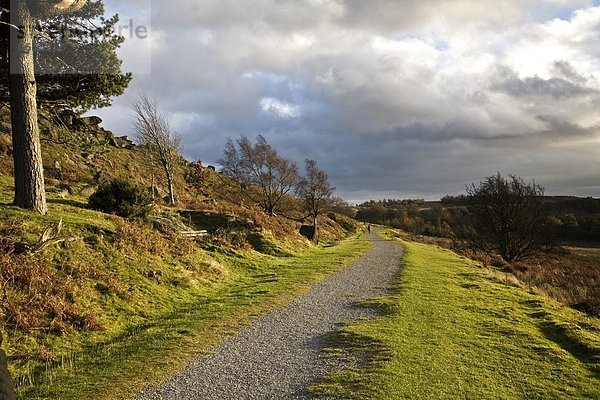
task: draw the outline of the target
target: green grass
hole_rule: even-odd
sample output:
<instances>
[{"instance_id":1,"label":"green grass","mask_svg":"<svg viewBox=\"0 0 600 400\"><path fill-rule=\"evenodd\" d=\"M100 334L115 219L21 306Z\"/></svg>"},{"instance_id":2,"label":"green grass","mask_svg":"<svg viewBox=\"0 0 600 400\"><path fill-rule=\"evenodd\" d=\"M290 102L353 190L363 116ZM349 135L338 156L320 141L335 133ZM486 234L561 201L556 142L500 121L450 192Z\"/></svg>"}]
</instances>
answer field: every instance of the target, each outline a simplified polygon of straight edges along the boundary
<instances>
[{"instance_id":1,"label":"green grass","mask_svg":"<svg viewBox=\"0 0 600 400\"><path fill-rule=\"evenodd\" d=\"M360 236L353 236L334 245L292 247L282 237L280 242L286 256L267 255L254 251L168 240L147 226L127 223L116 218L84 208L85 198L70 197L68 201L49 195L50 215L40 216L11 206L11 180L0 176L0 228L5 236L33 244L45 228L63 218L65 234L77 236L77 240L65 248L57 246L45 250L39 257L39 272L72 289L64 300L92 314L102 326L104 330L58 332L41 330L16 329L12 326L2 326L11 373L18 384L18 397L26 399L131 399L145 386L156 385L194 357L206 351L255 317L283 304L329 274L333 273L367 250L369 243ZM20 231L10 231L11 223L19 223ZM8 293L12 300L21 294L14 291Z\"/></svg>"},{"instance_id":2,"label":"green grass","mask_svg":"<svg viewBox=\"0 0 600 400\"><path fill-rule=\"evenodd\" d=\"M68 355L67 360L57 363L51 374L42 373L34 385L23 388L21 395L28 399L84 399L91 398L116 399L133 398L137 391L147 385L158 385L161 380L177 370L185 361L208 350L230 333L256 316L281 304L304 291L313 283L334 272L365 251L368 245L362 238L355 237L346 240L333 247L313 249L293 257L279 258L253 254L227 254L216 255L220 262L231 267L230 275L227 280L211 288L181 296L169 312L138 324L124 324L124 329L109 335L102 334L90 335L87 339L98 336L82 349Z\"/></svg>"},{"instance_id":3,"label":"green grass","mask_svg":"<svg viewBox=\"0 0 600 400\"><path fill-rule=\"evenodd\" d=\"M406 252L396 294L374 300L369 305L386 311L386 316L343 328L332 340L332 354L345 355L350 362L349 367L330 376L312 388L315 393L341 398L372 399L600 399L600 321L583 315L558 303L509 285L510 279L497 272L483 268L446 250L427 245L403 242Z\"/></svg>"}]
</instances>

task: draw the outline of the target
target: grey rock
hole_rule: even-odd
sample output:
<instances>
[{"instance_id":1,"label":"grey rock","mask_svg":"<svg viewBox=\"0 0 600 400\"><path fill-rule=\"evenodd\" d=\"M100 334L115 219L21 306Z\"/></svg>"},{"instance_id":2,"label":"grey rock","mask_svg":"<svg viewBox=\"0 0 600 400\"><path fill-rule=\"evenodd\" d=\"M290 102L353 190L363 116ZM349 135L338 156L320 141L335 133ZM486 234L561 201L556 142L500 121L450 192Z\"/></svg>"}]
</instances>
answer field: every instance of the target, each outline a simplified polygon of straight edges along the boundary
<instances>
[{"instance_id":1,"label":"grey rock","mask_svg":"<svg viewBox=\"0 0 600 400\"><path fill-rule=\"evenodd\" d=\"M78 123L87 126L97 126L102 123L102 119L100 117L96 116L90 116L88 117L83 117L79 118Z\"/></svg>"},{"instance_id":2,"label":"grey rock","mask_svg":"<svg viewBox=\"0 0 600 400\"><path fill-rule=\"evenodd\" d=\"M95 185L85 185L80 189L79 194L80 195L85 197L89 197L90 196L97 190L97 186Z\"/></svg>"},{"instance_id":3,"label":"grey rock","mask_svg":"<svg viewBox=\"0 0 600 400\"><path fill-rule=\"evenodd\" d=\"M60 119L64 125L69 126L75 125L75 121L78 117L76 113L70 110L63 110L60 114Z\"/></svg>"}]
</instances>

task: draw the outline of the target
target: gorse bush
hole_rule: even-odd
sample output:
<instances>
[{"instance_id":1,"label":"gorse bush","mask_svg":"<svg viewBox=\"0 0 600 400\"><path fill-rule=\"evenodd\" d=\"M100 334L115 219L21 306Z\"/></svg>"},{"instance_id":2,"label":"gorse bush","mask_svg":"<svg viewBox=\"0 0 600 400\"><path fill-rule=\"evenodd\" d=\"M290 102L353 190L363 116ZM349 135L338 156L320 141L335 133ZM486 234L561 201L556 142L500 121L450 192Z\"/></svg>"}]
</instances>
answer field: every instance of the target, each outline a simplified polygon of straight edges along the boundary
<instances>
[{"instance_id":1,"label":"gorse bush","mask_svg":"<svg viewBox=\"0 0 600 400\"><path fill-rule=\"evenodd\" d=\"M152 193L144 187L127 181L122 179L115 179L107 183L101 185L98 189L89 199L89 206L94 209L108 213L112 213L128 219L146 219L152 208Z\"/></svg>"}]
</instances>

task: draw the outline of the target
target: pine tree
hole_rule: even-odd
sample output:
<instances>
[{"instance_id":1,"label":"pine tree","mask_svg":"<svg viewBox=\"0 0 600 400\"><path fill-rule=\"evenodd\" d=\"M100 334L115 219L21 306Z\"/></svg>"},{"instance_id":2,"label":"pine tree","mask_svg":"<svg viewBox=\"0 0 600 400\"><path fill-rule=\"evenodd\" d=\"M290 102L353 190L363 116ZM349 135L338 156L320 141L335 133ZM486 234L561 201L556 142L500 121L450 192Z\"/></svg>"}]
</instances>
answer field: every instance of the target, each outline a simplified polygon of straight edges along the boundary
<instances>
[{"instance_id":1,"label":"pine tree","mask_svg":"<svg viewBox=\"0 0 600 400\"><path fill-rule=\"evenodd\" d=\"M120 62L115 52L124 39L116 36L110 27L118 18L104 19L101 15L104 10L101 0L0 0L1 10L0 20L3 31L0 41L0 65L3 69L0 73L0 93L8 93L11 110L15 188L14 205L43 214L47 213L38 121L38 94L42 103L63 107L68 106L81 111L94 106L105 106L110 104L110 97L123 92L131 76L120 74ZM73 34L77 26L82 33ZM104 31L97 30L96 26L104 27ZM36 74L36 66L40 72Z\"/></svg>"},{"instance_id":2,"label":"pine tree","mask_svg":"<svg viewBox=\"0 0 600 400\"><path fill-rule=\"evenodd\" d=\"M82 8L72 13L56 15L37 22L42 31L36 32L33 43L38 106L45 108L72 109L80 113L90 109L109 106L113 97L123 94L133 76L129 73L121 73L122 62L118 57L116 52L125 39L117 34L113 28L119 21L118 15L104 18L105 9L102 0L88 0ZM1 34L0 49L0 101L9 102L9 40L10 28L3 24L0 28ZM2 0L2 20L10 23L9 10L9 0Z\"/></svg>"}]
</instances>

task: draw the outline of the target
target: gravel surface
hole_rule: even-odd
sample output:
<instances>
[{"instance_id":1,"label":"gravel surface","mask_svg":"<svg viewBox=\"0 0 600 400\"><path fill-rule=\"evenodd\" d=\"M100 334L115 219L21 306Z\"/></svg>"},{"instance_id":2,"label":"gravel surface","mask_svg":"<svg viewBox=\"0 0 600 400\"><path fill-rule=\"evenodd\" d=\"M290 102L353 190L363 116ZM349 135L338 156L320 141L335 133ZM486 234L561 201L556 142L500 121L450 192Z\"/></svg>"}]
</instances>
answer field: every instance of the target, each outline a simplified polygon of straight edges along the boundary
<instances>
[{"instance_id":1,"label":"gravel surface","mask_svg":"<svg viewBox=\"0 0 600 400\"><path fill-rule=\"evenodd\" d=\"M200 358L188 366L180 373L164 382L157 391L141 394L137 400L164 399L213 399L217 400L270 399L309 399L306 387L340 366L338 361L324 356L322 351L326 337L343 322L373 316L373 311L352 305L357 301L368 299L384 293L394 281L400 266L401 246L371 235L369 239L375 244L369 252L336 274L319 283L303 296L292 301L285 307L268 313L214 349L214 353Z\"/></svg>"}]
</instances>

